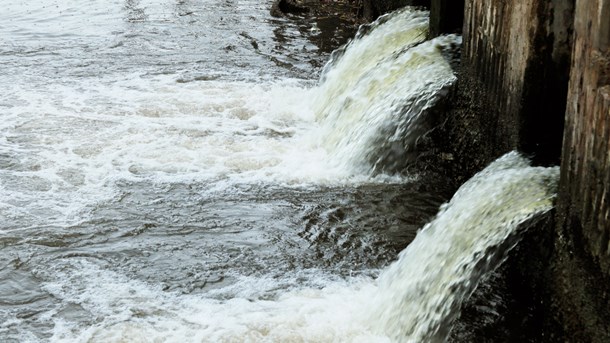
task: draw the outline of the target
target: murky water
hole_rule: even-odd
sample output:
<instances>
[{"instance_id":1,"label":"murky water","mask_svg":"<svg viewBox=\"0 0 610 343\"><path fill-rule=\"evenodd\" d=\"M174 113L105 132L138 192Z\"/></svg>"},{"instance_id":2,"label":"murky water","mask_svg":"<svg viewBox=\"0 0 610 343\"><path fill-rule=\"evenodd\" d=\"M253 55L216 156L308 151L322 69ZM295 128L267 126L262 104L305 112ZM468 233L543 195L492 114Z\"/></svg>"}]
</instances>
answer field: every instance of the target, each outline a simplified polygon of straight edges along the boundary
<instances>
[{"instance_id":1,"label":"murky water","mask_svg":"<svg viewBox=\"0 0 610 343\"><path fill-rule=\"evenodd\" d=\"M166 1L138 0L36 1L3 1L0 13L0 86L0 268L0 340L4 342L71 341L127 342L172 341L281 341L306 339L322 341L371 341L370 333L354 331L346 314L345 285L354 291L392 261L449 195L445 183L412 176L375 176L332 163L337 157L316 142L320 124L312 105L318 74L344 32L320 31L328 21L278 19L269 16L270 1ZM266 326L251 328L238 323L278 322L283 317L283 329L269 335ZM323 307L336 307L336 312L317 313ZM254 319L264 313L270 313L263 322ZM334 333L324 324L332 321Z\"/></svg>"}]
</instances>

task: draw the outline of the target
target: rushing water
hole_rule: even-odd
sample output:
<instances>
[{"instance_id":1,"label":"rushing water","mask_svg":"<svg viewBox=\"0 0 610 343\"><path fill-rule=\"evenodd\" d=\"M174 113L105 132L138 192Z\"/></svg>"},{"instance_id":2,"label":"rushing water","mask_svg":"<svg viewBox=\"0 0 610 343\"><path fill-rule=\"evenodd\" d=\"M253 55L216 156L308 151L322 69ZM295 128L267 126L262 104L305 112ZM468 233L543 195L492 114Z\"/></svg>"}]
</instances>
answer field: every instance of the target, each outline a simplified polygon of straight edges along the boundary
<instances>
[{"instance_id":1,"label":"rushing water","mask_svg":"<svg viewBox=\"0 0 610 343\"><path fill-rule=\"evenodd\" d=\"M531 168L516 153L506 156L464 186L391 267L387 267L447 198L447 189L442 181L398 173L403 155L420 133L421 116L455 78L442 52L459 43L459 37L448 36L424 43L428 13L406 9L363 32L346 49L333 55L319 85L317 79L329 51L314 20L273 19L267 14L272 1L204 1L100 0L87 2L38 0L4 3L0 18L0 84L3 88L0 107L0 336L2 342L370 342L442 340L462 301L476 285L479 274L494 267L492 251L527 217L550 209L556 169Z\"/></svg>"}]
</instances>

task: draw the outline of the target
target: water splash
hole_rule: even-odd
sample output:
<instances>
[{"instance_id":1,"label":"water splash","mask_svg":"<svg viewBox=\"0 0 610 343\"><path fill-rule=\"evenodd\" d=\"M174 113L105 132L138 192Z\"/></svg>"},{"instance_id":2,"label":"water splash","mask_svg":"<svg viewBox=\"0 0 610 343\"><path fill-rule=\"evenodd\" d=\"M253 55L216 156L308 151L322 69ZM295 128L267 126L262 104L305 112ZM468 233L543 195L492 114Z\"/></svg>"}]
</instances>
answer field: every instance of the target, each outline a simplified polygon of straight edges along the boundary
<instances>
[{"instance_id":1,"label":"water splash","mask_svg":"<svg viewBox=\"0 0 610 343\"><path fill-rule=\"evenodd\" d=\"M285 280L272 277L240 277L239 282L201 294L187 295L163 291L160 286L129 279L89 260L58 263L43 271L57 276L58 281L46 283L44 288L56 298L73 301L97 318L96 324L84 326L64 320L57 321L52 342L111 342L134 341L194 342L443 342L463 302L471 293L485 274L499 266L503 258L517 240L510 240L521 223L552 208L558 177L558 168L530 167L526 158L512 152L499 159L463 185L450 202L443 206L435 219L423 228L416 238L400 255L400 259L383 271L377 280L358 278L343 280L313 271L300 271L291 277L300 278L307 272L316 274L319 286L282 292L272 299L256 296L262 290L277 289Z\"/></svg>"},{"instance_id":2,"label":"water splash","mask_svg":"<svg viewBox=\"0 0 610 343\"><path fill-rule=\"evenodd\" d=\"M377 330L388 333L394 340L402 342L443 342L448 334L452 320L456 317L463 302L473 292L484 274L496 268L502 261L508 249L515 245L505 246L507 241L515 232L518 226L536 215L550 210L553 206L559 172L559 168L530 167L527 160L514 151L497 160L462 186L449 203L443 206L436 218L419 232L417 237L400 255L399 260L382 273L379 279L379 289L376 301L378 309L375 313Z\"/></svg>"},{"instance_id":3,"label":"water splash","mask_svg":"<svg viewBox=\"0 0 610 343\"><path fill-rule=\"evenodd\" d=\"M424 119L426 112L445 94L447 89L457 79L443 52L460 45L461 37L453 35L439 37L425 42L428 28L428 12L407 8L382 18L365 31L360 32L357 39L335 54L325 69L313 106L322 127L318 137L321 146L329 151L332 159L344 168L351 168L357 174L400 171L409 161L409 154L416 142L429 128Z\"/></svg>"},{"instance_id":4,"label":"water splash","mask_svg":"<svg viewBox=\"0 0 610 343\"><path fill-rule=\"evenodd\" d=\"M11 220L6 229L36 228L50 222L66 231L74 231L69 224L82 222L108 198L119 203L142 182L165 184L181 182L195 187L228 190L232 184L323 183L354 182L353 175L364 175L366 181L371 172L399 169L411 144L419 137L421 117L456 78L442 52L461 41L457 36L445 36L425 43L427 12L406 9L384 18L364 31L346 49L334 55L318 88L306 89L301 83L283 82L259 85L211 79L201 83L180 83L156 69L145 75L97 76L91 79L67 78L60 84L43 82L32 87L27 80L8 90L6 120L0 126L0 145L7 153L0 156L0 215ZM436 220L429 224L396 263L383 272L379 280L344 280L317 270L301 270L276 278L258 274L248 277L235 272L235 283L196 294L181 294L150 281L135 279L122 269L112 270L114 262L131 258L123 250L140 249L147 258L149 245L136 246L132 236L112 235L110 261L99 258L100 242L86 238L76 246L77 252L46 259L56 245L44 229L35 234L48 241L40 251L28 240L18 248L38 257L31 273L35 292L49 294L54 300L39 310L26 309L21 316L7 316L4 308L0 316L11 319L0 325L0 336L17 327L22 342L40 342L40 338L21 327L53 321L52 342L189 341L338 342L441 341L459 307L485 271L492 269L501 261L503 242L515 232L517 224L551 207L558 170L529 167L526 160L513 153L498 161L463 186L450 203L443 207ZM303 285L302 279L319 282L307 289L286 288L285 283ZM312 147L300 143L310 130L316 138ZM315 93L315 111L309 112L309 92ZM171 220L190 216L176 209ZM134 207L134 216L145 217L140 207ZM278 296L271 299L262 296L267 290ZM335 169L328 168L327 159L335 163Z\"/></svg>"}]
</instances>

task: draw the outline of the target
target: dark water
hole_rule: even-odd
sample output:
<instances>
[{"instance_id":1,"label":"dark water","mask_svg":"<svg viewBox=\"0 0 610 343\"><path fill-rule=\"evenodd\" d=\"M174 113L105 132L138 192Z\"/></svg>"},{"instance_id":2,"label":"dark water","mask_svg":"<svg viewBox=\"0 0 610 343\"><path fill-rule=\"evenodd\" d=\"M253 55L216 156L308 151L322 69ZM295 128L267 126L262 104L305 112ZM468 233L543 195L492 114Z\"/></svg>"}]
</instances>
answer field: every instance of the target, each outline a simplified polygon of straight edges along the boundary
<instances>
[{"instance_id":1,"label":"dark water","mask_svg":"<svg viewBox=\"0 0 610 343\"><path fill-rule=\"evenodd\" d=\"M95 310L81 307L82 293L93 292L86 297L105 297L105 293L88 289L96 282L108 282L108 273L158 288L163 292L225 299L236 297L251 299L273 299L290 289L305 287L321 288L339 279L376 275L379 268L388 264L406 244L414 238L417 228L435 212L443 196L424 193L412 185L385 185L316 189L285 189L272 186L245 186L241 189L214 196L201 195L198 184L164 184L134 183L122 185L123 194L118 198L96 205L87 218L80 223L67 226L44 225L13 229L2 236L2 315L5 320L2 333L5 337L20 340L24 337L48 338L55 321L66 320L77 327L98 324L103 321ZM253 286L243 280L254 280L258 278L265 281ZM215 289L222 290L213 295L207 293Z\"/></svg>"},{"instance_id":2,"label":"dark water","mask_svg":"<svg viewBox=\"0 0 610 343\"><path fill-rule=\"evenodd\" d=\"M320 54L328 52L328 48L319 49L314 40L304 39L306 22L296 23L270 17L268 13L270 5L268 1L117 1L108 0L83 3L76 1L35 1L6 3L2 20L2 56L11 76L55 78L59 72L64 77L56 82L67 82L71 76L96 78L109 73L173 74L193 78L229 75L244 78L261 78L287 74L285 68L274 68L280 63L296 74L305 76L312 73L311 65L319 65L324 59ZM44 63L44 68L29 69Z\"/></svg>"},{"instance_id":3,"label":"dark water","mask_svg":"<svg viewBox=\"0 0 610 343\"><path fill-rule=\"evenodd\" d=\"M98 0L89 2L36 0L4 3L0 16L0 83L3 89L0 107L0 342L76 341L127 342L144 341L221 341L229 330L240 340L260 340L235 328L215 329L212 318L224 322L250 314L249 303L279 299L302 289L323 289L375 277L409 242L449 195L445 183L423 177L371 177L335 167L311 135L318 127L309 105L313 86L331 50L345 40L346 32L336 32L333 20L271 18L268 12L272 1L131 1ZM337 333L333 338L350 342L350 337ZM292 310L311 303L305 299L301 304L287 306ZM287 341L292 328L276 340ZM313 336L312 340L329 341L325 336ZM324 306L338 306L328 299Z\"/></svg>"}]
</instances>

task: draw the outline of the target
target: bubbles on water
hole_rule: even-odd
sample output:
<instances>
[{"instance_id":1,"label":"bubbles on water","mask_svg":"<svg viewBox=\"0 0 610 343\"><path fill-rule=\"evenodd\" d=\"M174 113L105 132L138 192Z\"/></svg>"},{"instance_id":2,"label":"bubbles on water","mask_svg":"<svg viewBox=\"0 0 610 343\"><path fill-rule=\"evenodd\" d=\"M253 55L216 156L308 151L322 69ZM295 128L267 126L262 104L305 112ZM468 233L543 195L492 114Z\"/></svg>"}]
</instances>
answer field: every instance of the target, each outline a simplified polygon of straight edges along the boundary
<instances>
[{"instance_id":1,"label":"bubbles on water","mask_svg":"<svg viewBox=\"0 0 610 343\"><path fill-rule=\"evenodd\" d=\"M55 325L51 342L120 342L126 340L177 342L317 342L342 341L367 342L388 342L387 338L373 334L367 329L366 312L374 288L368 280L334 281L323 281L323 274L316 274L322 287L283 292L277 299L269 300L258 297L266 289L277 287L278 279L254 278L242 278L231 287L210 292L207 297L186 295L163 291L160 287L127 279L122 275L114 273L92 261L82 260L56 264L50 272L61 282L46 284L44 288L54 296L79 305L80 320L75 322L67 321L63 313L54 315ZM83 330L82 320L89 322ZM218 300L210 295L227 299ZM222 293L229 293L229 297L223 297Z\"/></svg>"},{"instance_id":2,"label":"bubbles on water","mask_svg":"<svg viewBox=\"0 0 610 343\"><path fill-rule=\"evenodd\" d=\"M41 301L24 309L1 308L0 332L30 343L45 339L58 342L158 341L381 342L404 338L410 325L421 325L412 331L435 330L442 308L437 306L454 274L428 273L451 260L469 259L473 246L478 249L502 235L481 233L482 225L466 232L479 238L456 240L455 250L438 243L457 231L488 193L496 194L505 220L515 206L502 207L503 192L490 192L482 176L470 186L477 199L461 198L445 207L437 221L455 225L424 230L418 239L428 247L403 253L403 259L433 263L389 269L378 283L370 277L390 256L380 237L357 231L406 226L380 220L376 210L400 214L396 207L381 208L366 190L357 207L367 219L349 212L344 199L353 196L345 190L333 194L328 188L336 186L405 182L404 176L369 175L378 158L371 149L384 145L374 139L379 131L400 144L404 128L387 125L403 109L412 105L420 112L454 76L436 44L456 43L454 35L423 44L427 13L409 10L383 20L394 27L360 33L366 40L355 42L325 75L326 82L317 88L302 80L238 81L223 69L192 74L182 63L197 67L215 65L201 60L212 44L201 44L183 59L180 42L199 42L193 25L165 30L155 26L174 14L158 2L145 1L115 8L95 18L106 24L92 39L65 40L56 32L49 33L54 43L68 44L52 51L37 39L28 42L37 33L26 30L18 47L10 47L11 74L0 80L8 86L0 105L7 112L0 124L0 198L0 240L16 257L0 256L3 263L28 257L28 264L3 268L25 286L7 283L8 294L18 289ZM221 53L239 66L239 71L265 68L251 68L252 56L234 54L244 47L230 40L231 45L218 44ZM334 206L310 207L321 199L302 200L316 191L326 194ZM546 198L521 210L517 219L548 207ZM506 170L524 169L520 177L532 178L531 169L508 158ZM406 287L388 291L387 278L410 282ZM503 190L513 197L527 183L513 182ZM197 14L181 4L177 10L187 20ZM402 212L409 200L389 198ZM402 92L408 89L408 102L387 95ZM264 57L265 45L259 43L254 59ZM204 9L198 15L215 21L220 19ZM59 10L83 10L71 1ZM436 293L426 293L421 284L432 285ZM62 19L54 14L42 28ZM323 268L327 256L336 269ZM488 207L484 211L477 220L491 216ZM88 4L103 12L106 4ZM499 162L488 177L500 173ZM414 309L405 314L396 304ZM229 17L235 24L247 16ZM414 70L431 71L419 78ZM40 77L38 66L48 62ZM200 21L202 27L213 21Z\"/></svg>"},{"instance_id":3,"label":"bubbles on water","mask_svg":"<svg viewBox=\"0 0 610 343\"><path fill-rule=\"evenodd\" d=\"M217 180L220 188L234 184L265 183L302 186L308 184L347 184L377 182L403 182L405 177L381 175L372 178L370 168L362 168L362 164L375 164L370 155L371 136L380 126L356 114L346 120L326 119L319 121L312 106L320 102L316 95L323 94L342 106L351 101L332 98L337 91L354 88L354 103L384 101L363 96L355 90L378 93L376 84L386 84L369 78L344 84L325 83L321 88L311 88L311 83L293 80L269 81L258 83L224 80L220 77L200 78L195 82L186 82L172 75L143 75L135 72L118 78L115 74L95 78L76 78L67 83L38 84L35 88L26 83L17 83L10 91L10 98L24 100L12 103L7 120L0 124L0 131L5 139L0 143L7 152L0 160L3 193L0 197L0 213L13 219L16 227L37 217L39 222L62 221L70 222L86 215L96 203L113 199L121 192L116 185L122 181L185 182L192 180ZM368 36L381 34L384 54L375 53L375 61L379 62L398 47L421 41L424 33L425 12L408 11L385 24L394 23L389 29L373 30ZM346 61L368 61L358 54L372 50L359 42L352 44L335 70L327 72L327 80L337 78L337 72L349 75L360 68L345 69ZM392 35L385 34L403 23L407 28ZM360 72L367 73L373 60Z\"/></svg>"},{"instance_id":4,"label":"bubbles on water","mask_svg":"<svg viewBox=\"0 0 610 343\"><path fill-rule=\"evenodd\" d=\"M557 168L529 167L526 160L513 153L504 157L467 182L450 202L443 206L436 219L424 228L413 243L400 256L400 260L384 271L377 281L370 276L342 277L322 269L297 267L277 273L263 270L250 274L223 270L222 275L196 272L184 280L189 283L176 288L166 287L164 282L148 282L111 266L117 263L110 254L68 253L40 265L33 274L45 281L42 289L63 304L47 314L53 325L52 342L119 342L125 340L158 340L166 342L250 342L304 341L315 342L344 341L354 342L433 341L447 332L461 302L476 285L481 275L497 266L506 247L500 248L520 223L535 214L551 209L557 176ZM318 220L327 220L328 224L348 218L341 208L318 209ZM162 234L167 228L147 226L129 234L128 238ZM306 228L304 234L331 235L327 237L308 237L308 240L333 240L332 234L344 235L338 232ZM129 247L148 250L150 258L157 259L162 257L152 244L137 244ZM309 211L304 211L309 219L306 226L317 221ZM255 265L240 257L236 261L243 261L252 269ZM168 231L164 241L174 240ZM206 287L206 292L197 292L196 287ZM178 278L180 273L173 271L170 276ZM77 312L77 320L69 316Z\"/></svg>"},{"instance_id":5,"label":"bubbles on water","mask_svg":"<svg viewBox=\"0 0 610 343\"><path fill-rule=\"evenodd\" d=\"M244 183L265 181L312 182L326 171L318 150L308 148L302 137L302 133L315 127L306 101L308 90L297 81L263 84L217 81L183 84L175 83L172 77L160 77L155 80L101 80L95 84L83 84L84 93L75 92L73 87L58 86L21 90L33 102L11 109L13 119L5 121L1 128L5 141L1 144L6 148L1 169L3 193L0 201L6 209L31 201L26 212L34 213L33 208L51 210L40 217L45 220L56 217L51 212L64 212L66 217L77 216L80 207L114 197L115 183L120 180L153 180L157 182L181 182L192 180L232 179ZM293 172L303 165L319 169L317 176ZM72 203L77 198L80 205Z\"/></svg>"}]
</instances>

